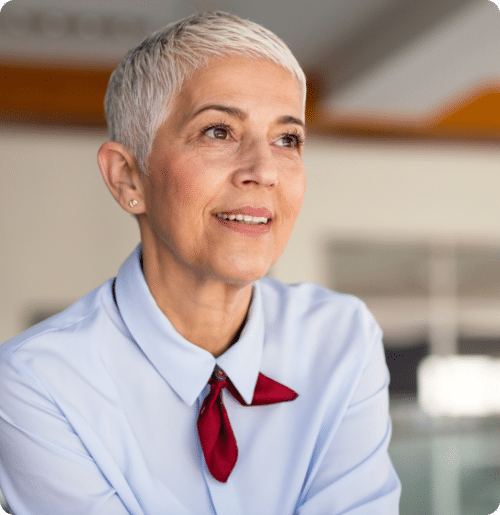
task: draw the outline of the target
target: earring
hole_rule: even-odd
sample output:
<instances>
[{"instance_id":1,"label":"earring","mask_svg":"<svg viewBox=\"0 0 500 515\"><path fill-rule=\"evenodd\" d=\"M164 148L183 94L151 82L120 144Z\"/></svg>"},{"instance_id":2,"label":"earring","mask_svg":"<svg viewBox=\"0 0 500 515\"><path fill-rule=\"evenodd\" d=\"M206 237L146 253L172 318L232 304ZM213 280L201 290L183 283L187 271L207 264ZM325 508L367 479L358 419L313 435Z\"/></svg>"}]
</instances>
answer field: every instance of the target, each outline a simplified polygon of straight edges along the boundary
<instances>
[{"instance_id":1,"label":"earring","mask_svg":"<svg viewBox=\"0 0 500 515\"><path fill-rule=\"evenodd\" d=\"M129 201L129 206L133 208L134 207L138 204L138 200L136 199L132 199L134 200Z\"/></svg>"}]
</instances>

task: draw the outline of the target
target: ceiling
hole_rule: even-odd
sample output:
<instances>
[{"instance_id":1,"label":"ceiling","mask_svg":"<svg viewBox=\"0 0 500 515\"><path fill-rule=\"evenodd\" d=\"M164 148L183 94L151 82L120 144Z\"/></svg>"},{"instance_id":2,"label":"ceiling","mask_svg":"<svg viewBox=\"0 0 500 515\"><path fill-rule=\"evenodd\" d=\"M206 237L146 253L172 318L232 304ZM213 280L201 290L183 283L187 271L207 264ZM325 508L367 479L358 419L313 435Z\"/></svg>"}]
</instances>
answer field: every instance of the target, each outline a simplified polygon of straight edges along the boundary
<instances>
[{"instance_id":1,"label":"ceiling","mask_svg":"<svg viewBox=\"0 0 500 515\"><path fill-rule=\"evenodd\" d=\"M126 51L148 33L170 22L197 11L218 9L225 10L256 21L271 29L287 42L307 72L316 78L323 104L336 113L369 113L389 116L393 118L423 116L478 85L488 82L500 82L500 11L490 0L253 0L152 0L146 3L126 0L10 0L0 12L0 61L62 63L66 66L83 65L109 67L114 65Z\"/></svg>"}]
</instances>

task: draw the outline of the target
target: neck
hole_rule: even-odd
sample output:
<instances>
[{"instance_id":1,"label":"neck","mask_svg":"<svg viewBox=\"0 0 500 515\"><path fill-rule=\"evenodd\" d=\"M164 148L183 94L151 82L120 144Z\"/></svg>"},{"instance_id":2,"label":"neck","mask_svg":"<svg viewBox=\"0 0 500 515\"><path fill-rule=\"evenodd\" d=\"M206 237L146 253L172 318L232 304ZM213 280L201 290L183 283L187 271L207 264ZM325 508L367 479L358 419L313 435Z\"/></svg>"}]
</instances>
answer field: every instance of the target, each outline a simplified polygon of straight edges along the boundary
<instances>
[{"instance_id":1,"label":"neck","mask_svg":"<svg viewBox=\"0 0 500 515\"><path fill-rule=\"evenodd\" d=\"M177 332L190 342L206 350L216 357L221 355L238 339L245 322L252 292L252 284L236 285L214 279L199 278L193 273L179 273L175 265L161 266L160 261L147 254L143 257L143 269L146 281L153 296L158 306L167 317Z\"/></svg>"}]
</instances>

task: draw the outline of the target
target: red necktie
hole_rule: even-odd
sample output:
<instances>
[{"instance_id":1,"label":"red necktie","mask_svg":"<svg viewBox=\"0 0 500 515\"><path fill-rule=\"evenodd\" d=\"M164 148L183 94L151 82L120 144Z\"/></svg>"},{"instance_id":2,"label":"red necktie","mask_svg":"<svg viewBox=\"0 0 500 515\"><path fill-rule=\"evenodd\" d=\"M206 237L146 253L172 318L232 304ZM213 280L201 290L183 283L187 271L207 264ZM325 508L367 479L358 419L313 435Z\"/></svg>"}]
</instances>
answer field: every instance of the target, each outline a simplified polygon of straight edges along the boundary
<instances>
[{"instance_id":1,"label":"red necktie","mask_svg":"<svg viewBox=\"0 0 500 515\"><path fill-rule=\"evenodd\" d=\"M236 399L243 405L248 406L226 375L217 365L209 381L211 390L205 399L201 408L197 423L200 441L207 466L213 477L221 482L226 482L237 461L238 453L237 445L226 410L222 401L222 389L227 388ZM294 400L299 395L289 388L259 373L251 405L264 405Z\"/></svg>"}]
</instances>

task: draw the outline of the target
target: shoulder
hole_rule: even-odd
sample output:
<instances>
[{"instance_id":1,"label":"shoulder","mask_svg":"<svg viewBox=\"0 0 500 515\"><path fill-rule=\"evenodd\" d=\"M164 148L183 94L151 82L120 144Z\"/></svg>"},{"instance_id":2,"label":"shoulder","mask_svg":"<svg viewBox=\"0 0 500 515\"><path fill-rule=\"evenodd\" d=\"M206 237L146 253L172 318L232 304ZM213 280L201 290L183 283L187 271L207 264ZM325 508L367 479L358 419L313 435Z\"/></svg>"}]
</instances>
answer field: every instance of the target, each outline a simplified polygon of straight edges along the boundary
<instances>
[{"instance_id":1,"label":"shoulder","mask_svg":"<svg viewBox=\"0 0 500 515\"><path fill-rule=\"evenodd\" d=\"M77 301L59 314L55 315L32 327L0 345L0 375L2 372L2 368L16 362L35 363L35 355L37 363L42 363L57 356L74 353L76 347L84 345L88 348L93 340L89 335L105 329L106 323L113 326L113 312L110 300L112 300L111 288L112 280L109 280Z\"/></svg>"},{"instance_id":2,"label":"shoulder","mask_svg":"<svg viewBox=\"0 0 500 515\"><path fill-rule=\"evenodd\" d=\"M313 283L301 283L289 285L267 277L259 281L263 304L266 315L277 320L281 317L286 317L288 323L292 323L294 318L299 324L317 324L337 327L339 329L346 329L351 324L355 324L360 329L370 332L379 333L380 329L372 315L362 300L352 295L335 292L326 288Z\"/></svg>"},{"instance_id":3,"label":"shoulder","mask_svg":"<svg viewBox=\"0 0 500 515\"><path fill-rule=\"evenodd\" d=\"M266 329L266 337L265 352L274 360L276 356L287 361L290 372L294 369L296 374L307 376L315 375L315 380L321 380L317 374L322 373L325 381L330 381L333 371L341 371L341 375L355 377L366 367L373 353L381 349L382 331L362 300L354 296L335 292L312 283L304 283L287 285L270 278L264 278L259 283Z\"/></svg>"}]
</instances>

